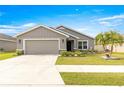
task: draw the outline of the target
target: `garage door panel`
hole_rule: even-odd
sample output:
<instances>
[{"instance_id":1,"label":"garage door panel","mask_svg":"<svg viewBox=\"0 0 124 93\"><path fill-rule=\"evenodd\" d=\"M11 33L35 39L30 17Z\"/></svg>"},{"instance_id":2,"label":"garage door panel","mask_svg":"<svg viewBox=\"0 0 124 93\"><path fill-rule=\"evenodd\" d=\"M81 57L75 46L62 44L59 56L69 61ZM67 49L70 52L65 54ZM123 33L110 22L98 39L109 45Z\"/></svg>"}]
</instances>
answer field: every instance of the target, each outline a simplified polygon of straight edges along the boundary
<instances>
[{"instance_id":1,"label":"garage door panel","mask_svg":"<svg viewBox=\"0 0 124 93\"><path fill-rule=\"evenodd\" d=\"M26 54L58 54L59 53L58 44L58 40L29 40L25 42L25 43L26 52L25 50Z\"/></svg>"}]
</instances>

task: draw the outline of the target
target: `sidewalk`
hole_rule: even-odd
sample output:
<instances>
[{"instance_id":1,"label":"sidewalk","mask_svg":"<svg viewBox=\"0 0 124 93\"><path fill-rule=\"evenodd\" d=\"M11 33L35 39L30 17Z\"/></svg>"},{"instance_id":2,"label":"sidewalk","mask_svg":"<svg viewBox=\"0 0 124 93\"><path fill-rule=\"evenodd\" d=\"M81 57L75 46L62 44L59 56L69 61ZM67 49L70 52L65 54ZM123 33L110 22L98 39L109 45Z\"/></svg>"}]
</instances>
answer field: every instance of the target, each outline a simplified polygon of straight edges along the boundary
<instances>
[{"instance_id":1,"label":"sidewalk","mask_svg":"<svg viewBox=\"0 0 124 93\"><path fill-rule=\"evenodd\" d=\"M60 72L124 72L124 66L120 65L56 65L57 70Z\"/></svg>"}]
</instances>

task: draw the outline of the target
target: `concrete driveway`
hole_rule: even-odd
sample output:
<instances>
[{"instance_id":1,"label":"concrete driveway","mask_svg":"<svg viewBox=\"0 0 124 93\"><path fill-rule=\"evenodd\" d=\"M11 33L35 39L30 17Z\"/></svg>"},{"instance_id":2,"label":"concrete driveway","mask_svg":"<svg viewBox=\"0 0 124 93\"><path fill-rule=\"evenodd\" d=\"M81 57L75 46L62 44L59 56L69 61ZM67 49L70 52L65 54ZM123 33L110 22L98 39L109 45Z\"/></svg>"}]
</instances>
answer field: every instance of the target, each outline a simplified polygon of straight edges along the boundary
<instances>
[{"instance_id":1,"label":"concrete driveway","mask_svg":"<svg viewBox=\"0 0 124 93\"><path fill-rule=\"evenodd\" d=\"M59 73L56 68L56 66L54 65L58 56L59 55L22 55L24 56L20 56L13 58L1 61L0 62L0 84L58 84L63 85L64 83Z\"/></svg>"}]
</instances>

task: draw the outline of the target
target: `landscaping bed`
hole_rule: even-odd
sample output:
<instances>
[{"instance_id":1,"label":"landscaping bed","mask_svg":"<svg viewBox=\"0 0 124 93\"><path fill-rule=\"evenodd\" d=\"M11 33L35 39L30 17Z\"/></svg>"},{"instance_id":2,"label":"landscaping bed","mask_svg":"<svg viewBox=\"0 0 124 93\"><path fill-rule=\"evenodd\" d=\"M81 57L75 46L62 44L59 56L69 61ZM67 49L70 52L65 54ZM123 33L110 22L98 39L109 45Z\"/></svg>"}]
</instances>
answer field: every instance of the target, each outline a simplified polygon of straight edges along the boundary
<instances>
[{"instance_id":1,"label":"landscaping bed","mask_svg":"<svg viewBox=\"0 0 124 93\"><path fill-rule=\"evenodd\" d=\"M64 57L62 56L58 57L58 58L56 62L57 65L124 65L124 53L113 53L112 56L114 57L118 57L122 59L118 60L106 60L101 57L105 55L103 54L86 54L85 56L79 57Z\"/></svg>"},{"instance_id":2,"label":"landscaping bed","mask_svg":"<svg viewBox=\"0 0 124 93\"><path fill-rule=\"evenodd\" d=\"M113 85L120 86L124 85L124 73L87 73L79 72L81 73L73 72L61 72L60 74L66 85Z\"/></svg>"}]
</instances>

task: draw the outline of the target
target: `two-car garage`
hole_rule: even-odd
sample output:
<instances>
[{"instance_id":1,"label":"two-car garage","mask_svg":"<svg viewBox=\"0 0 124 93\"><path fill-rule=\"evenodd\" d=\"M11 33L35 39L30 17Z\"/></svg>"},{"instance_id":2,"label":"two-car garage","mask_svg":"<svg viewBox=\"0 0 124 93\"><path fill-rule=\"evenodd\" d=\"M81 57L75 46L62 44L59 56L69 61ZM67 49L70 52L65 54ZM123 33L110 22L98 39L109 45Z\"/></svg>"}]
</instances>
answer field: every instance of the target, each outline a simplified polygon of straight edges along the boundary
<instances>
[{"instance_id":1,"label":"two-car garage","mask_svg":"<svg viewBox=\"0 0 124 93\"><path fill-rule=\"evenodd\" d=\"M25 40L24 44L25 42L24 46L25 50L24 48L25 51L25 54L58 54L59 52L59 40L42 40L38 39L40 40Z\"/></svg>"}]
</instances>

